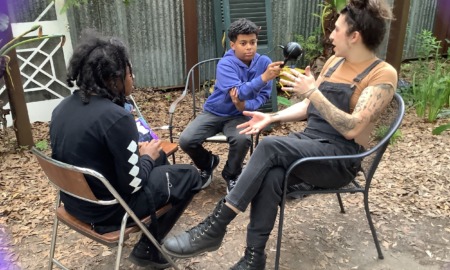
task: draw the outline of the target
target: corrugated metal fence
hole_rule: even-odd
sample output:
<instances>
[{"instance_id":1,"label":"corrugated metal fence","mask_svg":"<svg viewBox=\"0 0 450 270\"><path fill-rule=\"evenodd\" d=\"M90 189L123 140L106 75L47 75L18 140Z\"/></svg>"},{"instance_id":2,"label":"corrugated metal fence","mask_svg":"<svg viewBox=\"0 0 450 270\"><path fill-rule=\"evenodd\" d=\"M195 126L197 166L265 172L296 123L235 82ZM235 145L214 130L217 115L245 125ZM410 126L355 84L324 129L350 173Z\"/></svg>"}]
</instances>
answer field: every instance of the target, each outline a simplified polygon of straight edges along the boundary
<instances>
[{"instance_id":1,"label":"corrugated metal fence","mask_svg":"<svg viewBox=\"0 0 450 270\"><path fill-rule=\"evenodd\" d=\"M128 43L138 86L167 87L182 85L186 74L185 65L185 51L183 0L145 0L133 1L128 5L124 5L122 0L94 0L78 8L73 8L68 11L69 22L72 39L75 45L83 28L95 28L106 34L118 36ZM283 44L292 40L295 34L306 36L310 35L319 25L319 19L311 14L320 12L322 0L273 0L272 4L274 45ZM436 0L411 0L410 16L403 55L403 59L416 57L416 50L415 35L424 29L433 30L436 10ZM199 60L216 57L216 48L220 45L215 37L213 0L197 0ZM272 59L281 58L281 53L275 49L271 54ZM379 53L380 57L384 57L386 48L384 44ZM48 0L34 0L33 2L45 2Z\"/></svg>"}]
</instances>

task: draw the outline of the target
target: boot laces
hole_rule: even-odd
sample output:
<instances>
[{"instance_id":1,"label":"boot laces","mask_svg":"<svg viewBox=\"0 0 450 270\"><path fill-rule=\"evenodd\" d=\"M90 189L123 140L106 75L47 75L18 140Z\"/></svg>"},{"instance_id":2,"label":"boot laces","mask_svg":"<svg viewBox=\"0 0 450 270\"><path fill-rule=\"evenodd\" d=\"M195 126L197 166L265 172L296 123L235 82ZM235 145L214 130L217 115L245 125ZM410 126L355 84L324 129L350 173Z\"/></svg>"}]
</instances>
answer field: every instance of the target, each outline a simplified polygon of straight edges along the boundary
<instances>
[{"instance_id":1,"label":"boot laces","mask_svg":"<svg viewBox=\"0 0 450 270\"><path fill-rule=\"evenodd\" d=\"M254 249L252 248L248 249L247 249L245 253L246 262L247 266L248 267L252 265L253 265L254 257Z\"/></svg>"},{"instance_id":2,"label":"boot laces","mask_svg":"<svg viewBox=\"0 0 450 270\"><path fill-rule=\"evenodd\" d=\"M208 216L200 223L196 226L190 229L188 232L192 241L196 241L195 240L197 237L198 239L202 236L210 229L214 223L215 225L215 221L213 217L219 217L219 213L221 212L221 209L218 209Z\"/></svg>"}]
</instances>

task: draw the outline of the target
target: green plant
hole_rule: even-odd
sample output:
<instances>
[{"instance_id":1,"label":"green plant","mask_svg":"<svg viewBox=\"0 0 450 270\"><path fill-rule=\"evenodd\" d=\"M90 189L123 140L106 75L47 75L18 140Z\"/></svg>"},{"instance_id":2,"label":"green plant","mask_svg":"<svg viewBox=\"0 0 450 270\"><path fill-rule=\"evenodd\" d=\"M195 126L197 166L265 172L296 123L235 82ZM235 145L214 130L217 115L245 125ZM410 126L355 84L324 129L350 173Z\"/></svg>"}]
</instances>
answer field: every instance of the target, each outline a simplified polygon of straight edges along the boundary
<instances>
[{"instance_id":1,"label":"green plant","mask_svg":"<svg viewBox=\"0 0 450 270\"><path fill-rule=\"evenodd\" d=\"M277 96L277 103L282 105L287 106L287 107L292 105L292 103L288 98L281 96Z\"/></svg>"},{"instance_id":2,"label":"green plant","mask_svg":"<svg viewBox=\"0 0 450 270\"><path fill-rule=\"evenodd\" d=\"M35 145L35 146L38 150L43 151L48 149L48 144L46 140L40 140L42 141L38 141Z\"/></svg>"},{"instance_id":3,"label":"green plant","mask_svg":"<svg viewBox=\"0 0 450 270\"><path fill-rule=\"evenodd\" d=\"M79 7L84 4L88 3L89 0L65 0L63 7L61 11L61 12L65 12L71 7ZM121 1L125 4L127 4L131 3L132 0L123 0Z\"/></svg>"},{"instance_id":4,"label":"green plant","mask_svg":"<svg viewBox=\"0 0 450 270\"><path fill-rule=\"evenodd\" d=\"M295 41L302 45L302 49L303 48L305 53L304 53L302 66L311 65L314 60L319 56L322 54L323 47L321 41L320 33L318 28L316 31L315 31L309 36L305 38L303 35L295 35L294 37Z\"/></svg>"},{"instance_id":5,"label":"green plant","mask_svg":"<svg viewBox=\"0 0 450 270\"><path fill-rule=\"evenodd\" d=\"M382 125L384 126L379 126L375 131L375 138L376 140L380 140L385 137L389 130L389 126L388 126ZM390 141L389 143L393 145L394 144L403 136L401 130L397 129L399 130L396 130L390 139Z\"/></svg>"},{"instance_id":6,"label":"green plant","mask_svg":"<svg viewBox=\"0 0 450 270\"><path fill-rule=\"evenodd\" d=\"M320 4L318 5L322 7L322 11L320 15L316 14L313 14L313 16L319 17L321 22L321 26L323 35L326 36L327 34L325 23L325 22L329 16L333 14L338 12L344 8L346 4L346 0L329 0L324 2L326 3L324 4Z\"/></svg>"},{"instance_id":7,"label":"green plant","mask_svg":"<svg viewBox=\"0 0 450 270\"><path fill-rule=\"evenodd\" d=\"M332 42L329 37L332 32L334 28L334 25L339 15L339 11L345 7L347 0L324 0L323 3L318 5L322 8L321 14L312 14L319 18L321 23L322 35L321 33L322 39L322 52L321 56L327 59L333 54L333 47Z\"/></svg>"},{"instance_id":8,"label":"green plant","mask_svg":"<svg viewBox=\"0 0 450 270\"><path fill-rule=\"evenodd\" d=\"M440 42L434 37L430 31L425 30L417 36L417 40L419 48L418 51L419 58L418 63L418 70L414 71L412 87L414 99L414 104L418 117L427 118L428 122L434 122L444 106L449 103L450 93L450 71L447 67L446 60L441 57L439 52L441 47Z\"/></svg>"},{"instance_id":9,"label":"green plant","mask_svg":"<svg viewBox=\"0 0 450 270\"><path fill-rule=\"evenodd\" d=\"M435 135L439 135L443 132L447 130L450 130L450 123L442 125L441 125L437 127L434 130L433 128L432 134Z\"/></svg>"},{"instance_id":10,"label":"green plant","mask_svg":"<svg viewBox=\"0 0 450 270\"><path fill-rule=\"evenodd\" d=\"M10 41L0 48L0 58L5 62L1 65L5 65L4 72L9 76L9 69L8 67L10 58L7 55L11 50L19 46L36 41L46 39L57 37L61 38L61 46L63 46L65 42L65 35L42 35L42 27L39 25L35 25L25 32L14 38ZM36 30L38 31L38 36L33 38L24 38L24 36ZM0 78L4 76L4 74L0 72ZM3 67L2 70L3 72Z\"/></svg>"}]
</instances>

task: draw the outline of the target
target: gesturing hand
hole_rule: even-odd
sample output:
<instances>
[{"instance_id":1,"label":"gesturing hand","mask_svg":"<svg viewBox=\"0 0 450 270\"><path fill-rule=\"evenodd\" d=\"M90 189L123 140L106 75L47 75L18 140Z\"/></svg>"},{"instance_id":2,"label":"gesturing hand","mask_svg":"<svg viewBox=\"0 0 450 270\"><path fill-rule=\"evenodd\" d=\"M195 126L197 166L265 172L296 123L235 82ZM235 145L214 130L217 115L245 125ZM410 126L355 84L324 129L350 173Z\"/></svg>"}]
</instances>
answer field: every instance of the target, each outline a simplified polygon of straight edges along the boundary
<instances>
[{"instance_id":1,"label":"gesturing hand","mask_svg":"<svg viewBox=\"0 0 450 270\"><path fill-rule=\"evenodd\" d=\"M258 133L259 132L270 123L270 115L266 114L256 111L245 111L242 113L246 116L248 116L252 118L248 121L237 126L238 129L242 128L244 129L239 132L241 134L245 134L249 135Z\"/></svg>"},{"instance_id":2,"label":"gesturing hand","mask_svg":"<svg viewBox=\"0 0 450 270\"><path fill-rule=\"evenodd\" d=\"M283 79L279 80L283 85L282 90L295 93L302 98L308 98L317 88L315 79L311 72L309 65L305 70L305 74L302 74L294 69L291 69L290 72L282 72L282 75L286 76L289 80Z\"/></svg>"}]
</instances>

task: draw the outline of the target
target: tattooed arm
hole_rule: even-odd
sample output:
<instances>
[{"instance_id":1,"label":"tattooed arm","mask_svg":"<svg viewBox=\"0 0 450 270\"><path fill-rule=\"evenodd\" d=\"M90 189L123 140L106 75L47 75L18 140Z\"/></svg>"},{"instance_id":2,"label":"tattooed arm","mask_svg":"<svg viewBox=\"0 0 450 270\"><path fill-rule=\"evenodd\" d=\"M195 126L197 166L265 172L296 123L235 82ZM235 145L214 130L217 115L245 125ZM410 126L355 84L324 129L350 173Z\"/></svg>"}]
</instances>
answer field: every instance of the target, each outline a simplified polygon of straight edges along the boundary
<instances>
[{"instance_id":1,"label":"tattooed arm","mask_svg":"<svg viewBox=\"0 0 450 270\"><path fill-rule=\"evenodd\" d=\"M319 91L315 91L309 98L325 120L330 124L347 139L353 139L359 135L368 125L376 120L392 98L394 94L394 87L388 84L377 84L379 85L369 86L363 90L354 110L352 114L349 114L337 108L322 95Z\"/></svg>"}]
</instances>

